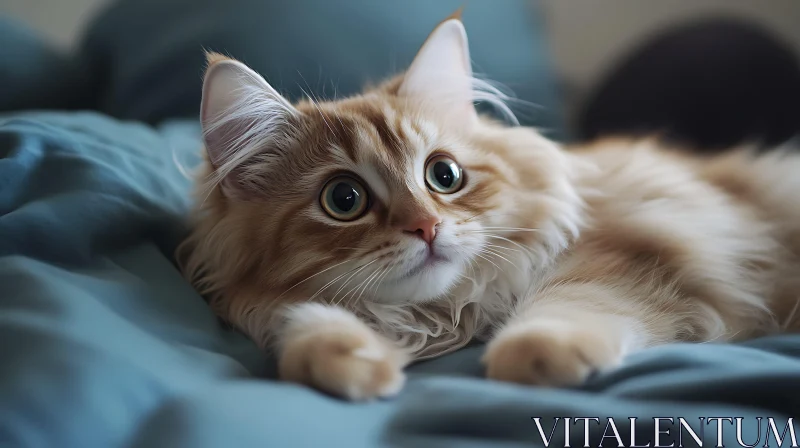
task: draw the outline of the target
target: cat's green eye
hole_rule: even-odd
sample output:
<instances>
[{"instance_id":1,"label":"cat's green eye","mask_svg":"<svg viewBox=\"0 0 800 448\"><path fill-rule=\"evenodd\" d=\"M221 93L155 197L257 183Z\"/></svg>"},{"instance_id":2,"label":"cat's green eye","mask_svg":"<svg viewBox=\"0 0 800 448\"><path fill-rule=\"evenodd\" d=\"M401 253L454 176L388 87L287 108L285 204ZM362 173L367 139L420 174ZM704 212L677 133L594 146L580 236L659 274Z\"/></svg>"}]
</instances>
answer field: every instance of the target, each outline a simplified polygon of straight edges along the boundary
<instances>
[{"instance_id":1,"label":"cat's green eye","mask_svg":"<svg viewBox=\"0 0 800 448\"><path fill-rule=\"evenodd\" d=\"M453 160L449 157L442 155L432 157L426 164L425 173L425 179L426 183L430 189L438 193L445 194L451 194L461 189L463 182L463 173L461 167Z\"/></svg>"},{"instance_id":2,"label":"cat's green eye","mask_svg":"<svg viewBox=\"0 0 800 448\"><path fill-rule=\"evenodd\" d=\"M333 179L326 183L320 195L320 202L323 209L328 215L337 220L344 221L352 221L361 217L367 209L368 205L368 198L366 190L361 183L351 177L341 176Z\"/></svg>"}]
</instances>

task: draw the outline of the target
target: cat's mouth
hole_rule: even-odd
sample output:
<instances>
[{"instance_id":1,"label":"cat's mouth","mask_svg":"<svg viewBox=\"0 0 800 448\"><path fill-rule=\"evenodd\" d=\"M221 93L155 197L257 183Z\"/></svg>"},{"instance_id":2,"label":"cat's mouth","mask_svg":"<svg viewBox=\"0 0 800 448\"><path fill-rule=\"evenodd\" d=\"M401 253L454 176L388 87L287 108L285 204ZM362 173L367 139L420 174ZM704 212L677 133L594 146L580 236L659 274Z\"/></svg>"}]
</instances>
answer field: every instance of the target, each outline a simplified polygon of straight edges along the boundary
<instances>
[{"instance_id":1,"label":"cat's mouth","mask_svg":"<svg viewBox=\"0 0 800 448\"><path fill-rule=\"evenodd\" d=\"M402 268L398 269L395 277L388 283L381 284L383 288L376 292L375 296L378 300L389 303L412 302L424 302L440 296L455 282L460 274L460 266L457 262L458 253L453 251L448 245L436 244L435 247L418 247L411 253L404 255L402 263Z\"/></svg>"}]
</instances>

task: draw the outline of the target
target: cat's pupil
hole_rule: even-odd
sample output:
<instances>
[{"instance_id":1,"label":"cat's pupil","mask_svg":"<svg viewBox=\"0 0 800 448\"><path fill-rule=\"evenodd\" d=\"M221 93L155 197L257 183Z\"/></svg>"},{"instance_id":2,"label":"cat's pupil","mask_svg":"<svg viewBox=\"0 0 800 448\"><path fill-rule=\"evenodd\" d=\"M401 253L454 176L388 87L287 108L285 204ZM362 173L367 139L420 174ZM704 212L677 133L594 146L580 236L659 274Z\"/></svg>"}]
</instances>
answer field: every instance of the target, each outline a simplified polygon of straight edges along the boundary
<instances>
[{"instance_id":1,"label":"cat's pupil","mask_svg":"<svg viewBox=\"0 0 800 448\"><path fill-rule=\"evenodd\" d=\"M435 162L433 169L435 177L441 186L446 188L452 186L455 180L455 179L452 167L447 163L441 161L436 163Z\"/></svg>"},{"instance_id":2,"label":"cat's pupil","mask_svg":"<svg viewBox=\"0 0 800 448\"><path fill-rule=\"evenodd\" d=\"M336 208L343 212L347 212L351 210L355 207L358 197L358 192L349 184L343 182L336 185L333 190L331 198Z\"/></svg>"}]
</instances>

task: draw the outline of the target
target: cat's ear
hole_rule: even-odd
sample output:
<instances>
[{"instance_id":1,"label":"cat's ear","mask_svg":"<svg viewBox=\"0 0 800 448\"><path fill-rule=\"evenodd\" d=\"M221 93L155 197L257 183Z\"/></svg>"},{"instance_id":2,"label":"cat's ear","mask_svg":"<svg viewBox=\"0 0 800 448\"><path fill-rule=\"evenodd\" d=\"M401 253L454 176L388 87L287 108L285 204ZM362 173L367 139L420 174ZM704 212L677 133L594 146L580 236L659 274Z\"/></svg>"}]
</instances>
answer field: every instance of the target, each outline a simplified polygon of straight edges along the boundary
<instances>
[{"instance_id":1,"label":"cat's ear","mask_svg":"<svg viewBox=\"0 0 800 448\"><path fill-rule=\"evenodd\" d=\"M474 120L478 118L473 103L472 74L467 35L458 13L457 14L438 25L422 46L404 77L398 92L400 96L410 97L434 108L436 112L462 120Z\"/></svg>"},{"instance_id":2,"label":"cat's ear","mask_svg":"<svg viewBox=\"0 0 800 448\"><path fill-rule=\"evenodd\" d=\"M258 155L285 151L288 131L300 113L258 74L241 62L213 53L208 53L208 67L205 73L200 116L204 141L209 160L213 167L224 192L229 195L247 195L248 182L242 176L248 162Z\"/></svg>"}]
</instances>

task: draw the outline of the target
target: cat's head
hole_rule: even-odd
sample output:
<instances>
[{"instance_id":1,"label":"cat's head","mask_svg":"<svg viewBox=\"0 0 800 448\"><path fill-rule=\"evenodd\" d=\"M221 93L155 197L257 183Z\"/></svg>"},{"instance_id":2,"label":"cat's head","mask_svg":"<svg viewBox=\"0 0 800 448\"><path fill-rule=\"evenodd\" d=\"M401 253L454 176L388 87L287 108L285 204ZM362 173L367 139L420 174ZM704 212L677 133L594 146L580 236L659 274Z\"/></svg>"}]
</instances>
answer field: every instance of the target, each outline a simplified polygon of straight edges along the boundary
<instances>
[{"instance_id":1,"label":"cat's head","mask_svg":"<svg viewBox=\"0 0 800 448\"><path fill-rule=\"evenodd\" d=\"M449 19L438 26L426 41L406 73L358 96L330 101L307 100L292 105L256 73L239 62L211 54L204 85L201 119L208 156L209 174L201 196L205 212L194 244L202 253L194 263L208 289L246 290L251 302L289 297L350 304L360 301L389 304L417 304L444 298L461 282L482 283L506 273L524 278L532 264L563 247L575 231L580 204L570 184L571 168L568 157L532 129L504 125L479 117L473 103L482 99L499 103L495 92L473 79L465 29L458 19Z\"/></svg>"}]
</instances>

